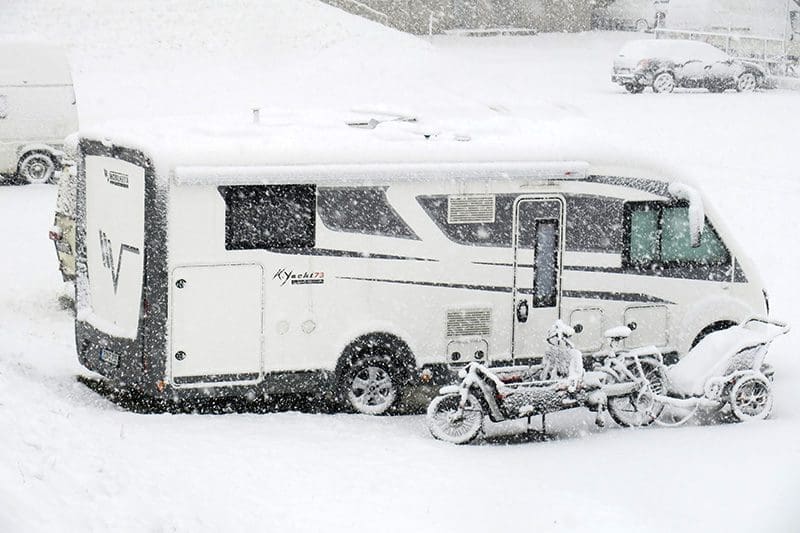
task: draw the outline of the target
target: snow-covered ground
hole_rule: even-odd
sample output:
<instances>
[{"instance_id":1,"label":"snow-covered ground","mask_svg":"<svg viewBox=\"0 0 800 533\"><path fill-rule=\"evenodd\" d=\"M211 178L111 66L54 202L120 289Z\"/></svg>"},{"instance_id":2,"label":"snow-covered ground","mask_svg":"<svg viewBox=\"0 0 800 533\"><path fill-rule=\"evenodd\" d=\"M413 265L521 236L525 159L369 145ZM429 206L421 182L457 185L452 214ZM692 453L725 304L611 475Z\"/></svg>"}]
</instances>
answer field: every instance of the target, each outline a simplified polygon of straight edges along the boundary
<instances>
[{"instance_id":1,"label":"snow-covered ground","mask_svg":"<svg viewBox=\"0 0 800 533\"><path fill-rule=\"evenodd\" d=\"M420 416L376 417L288 412L224 414L139 414L121 409L75 380L85 372L76 361L70 312L59 307L60 281L52 245L46 238L56 197L53 186L0 187L0 280L0 532L61 531L497 531L507 529L554 531L800 531L800 386L800 360L794 335L776 341L770 358L777 371L773 418L762 423L640 430L596 429L582 412L553 415L551 439L492 440L489 446L454 447L431 439ZM630 35L608 33L477 39L438 37L431 43L371 24L310 0L172 2L149 0L122 5L100 0L4 0L4 25L17 35L55 38L69 45L83 124L114 118L243 111L255 105L268 109L388 107L449 119L486 113L527 119L530 129L554 121L579 129L588 155L600 146L619 145L618 159L653 157L696 177L762 271L776 316L800 325L800 287L795 278L800 262L796 230L800 225L800 168L796 148L800 95L792 92L629 94L609 82L612 55Z\"/></svg>"}]
</instances>

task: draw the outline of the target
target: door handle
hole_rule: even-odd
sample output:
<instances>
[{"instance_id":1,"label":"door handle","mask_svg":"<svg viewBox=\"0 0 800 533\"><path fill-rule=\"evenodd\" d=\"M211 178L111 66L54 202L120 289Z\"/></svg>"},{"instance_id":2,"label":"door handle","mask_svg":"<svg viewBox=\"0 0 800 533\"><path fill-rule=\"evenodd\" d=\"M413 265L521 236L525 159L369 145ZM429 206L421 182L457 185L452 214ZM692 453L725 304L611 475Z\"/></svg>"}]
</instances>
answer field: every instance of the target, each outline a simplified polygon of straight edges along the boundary
<instances>
[{"instance_id":1,"label":"door handle","mask_svg":"<svg viewBox=\"0 0 800 533\"><path fill-rule=\"evenodd\" d=\"M517 306L516 310L517 320L522 323L526 322L528 318L529 312L529 306L527 300L520 300Z\"/></svg>"}]
</instances>

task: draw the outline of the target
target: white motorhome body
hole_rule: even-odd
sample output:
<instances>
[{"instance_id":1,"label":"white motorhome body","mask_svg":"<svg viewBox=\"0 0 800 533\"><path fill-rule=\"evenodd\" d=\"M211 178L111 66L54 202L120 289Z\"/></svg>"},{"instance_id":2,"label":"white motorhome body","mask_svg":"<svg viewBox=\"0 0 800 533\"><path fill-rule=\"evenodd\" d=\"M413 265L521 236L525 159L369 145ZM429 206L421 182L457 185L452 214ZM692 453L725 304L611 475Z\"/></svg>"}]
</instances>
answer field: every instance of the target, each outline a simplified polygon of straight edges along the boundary
<instances>
[{"instance_id":1,"label":"white motorhome body","mask_svg":"<svg viewBox=\"0 0 800 533\"><path fill-rule=\"evenodd\" d=\"M18 175L25 182L46 182L52 179L56 171L60 168L64 138L78 129L76 103L68 62L63 51L53 45L26 43L0 43L0 175L11 176Z\"/></svg>"},{"instance_id":2,"label":"white motorhome body","mask_svg":"<svg viewBox=\"0 0 800 533\"><path fill-rule=\"evenodd\" d=\"M575 343L587 353L602 347L604 329L626 323L634 330L627 345L656 344L666 352L681 355L703 334L766 311L761 282L709 206L698 247L691 246L690 212L698 213L699 198L669 194L670 180L604 171L574 162L525 162L498 143L494 160L466 142L453 142L447 153L463 162L436 161L442 146L421 137L397 146L373 142L375 132L350 130L343 124L327 145L314 138L296 155L291 132L228 137L188 131L145 137L85 133L80 143L77 233L77 346L83 366L154 396L227 395L344 388L354 407L364 412L381 412L396 399L400 385L450 378L450 369L476 359L498 365L535 359L544 352L543 333L558 317L576 327Z\"/></svg>"}]
</instances>

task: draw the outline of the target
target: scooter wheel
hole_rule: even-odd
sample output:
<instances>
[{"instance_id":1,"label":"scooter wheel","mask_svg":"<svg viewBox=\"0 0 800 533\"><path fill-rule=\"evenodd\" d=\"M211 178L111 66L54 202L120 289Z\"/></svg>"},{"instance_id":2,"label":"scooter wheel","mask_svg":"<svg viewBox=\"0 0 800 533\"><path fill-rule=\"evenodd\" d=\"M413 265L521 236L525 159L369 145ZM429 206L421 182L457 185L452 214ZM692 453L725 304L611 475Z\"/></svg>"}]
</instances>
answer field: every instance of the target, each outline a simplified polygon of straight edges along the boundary
<instances>
[{"instance_id":1,"label":"scooter wheel","mask_svg":"<svg viewBox=\"0 0 800 533\"><path fill-rule=\"evenodd\" d=\"M467 444L476 438L482 429L483 413L480 403L474 395L469 394L463 410L458 410L461 396L458 392L436 397L429 406L427 412L427 421L430 432L437 439L456 444Z\"/></svg>"}]
</instances>

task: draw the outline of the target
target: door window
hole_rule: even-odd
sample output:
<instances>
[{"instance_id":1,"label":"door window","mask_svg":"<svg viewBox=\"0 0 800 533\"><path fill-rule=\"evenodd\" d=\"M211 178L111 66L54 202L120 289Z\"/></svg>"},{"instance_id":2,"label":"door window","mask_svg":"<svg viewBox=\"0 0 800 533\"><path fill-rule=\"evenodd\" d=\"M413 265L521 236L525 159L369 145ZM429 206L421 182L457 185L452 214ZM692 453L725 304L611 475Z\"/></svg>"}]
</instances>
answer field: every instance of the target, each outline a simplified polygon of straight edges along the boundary
<instances>
[{"instance_id":1,"label":"door window","mask_svg":"<svg viewBox=\"0 0 800 533\"><path fill-rule=\"evenodd\" d=\"M536 243L535 247L533 301L534 307L554 307L557 301L558 247L558 222L554 220L541 220L536 222Z\"/></svg>"}]
</instances>

